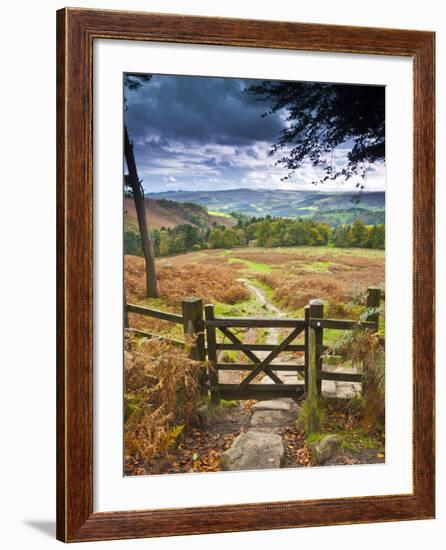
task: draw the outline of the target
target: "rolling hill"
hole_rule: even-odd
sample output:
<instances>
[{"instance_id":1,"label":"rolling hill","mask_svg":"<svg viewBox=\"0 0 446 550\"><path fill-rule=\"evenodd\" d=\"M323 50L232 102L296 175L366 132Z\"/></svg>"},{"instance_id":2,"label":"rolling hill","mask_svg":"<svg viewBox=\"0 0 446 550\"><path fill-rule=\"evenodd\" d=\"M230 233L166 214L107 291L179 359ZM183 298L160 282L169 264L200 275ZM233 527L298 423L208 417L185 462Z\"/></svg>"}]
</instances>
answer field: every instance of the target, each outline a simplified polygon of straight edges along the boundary
<instances>
[{"instance_id":1,"label":"rolling hill","mask_svg":"<svg viewBox=\"0 0 446 550\"><path fill-rule=\"evenodd\" d=\"M190 203L204 207L208 210L226 215L232 212L238 212L248 216L263 217L269 215L273 217L311 218L318 221L322 221L334 226L353 222L356 218L361 218L367 224L385 223L385 192L365 192L360 195L349 192L342 192L330 193L326 192L256 189L239 188L227 190L185 191L171 191L148 194L149 197L158 201L165 199L179 203Z\"/></svg>"},{"instance_id":2,"label":"rolling hill","mask_svg":"<svg viewBox=\"0 0 446 550\"><path fill-rule=\"evenodd\" d=\"M191 224L198 227L210 227L214 222L225 225L232 226L236 222L226 215L210 214L202 205L185 202L177 202L163 198L157 199L146 198L145 201L147 217L150 227L159 229L160 227L171 228L183 224ZM135 207L133 199L129 198L124 198L124 216L125 230L135 231L138 232L138 225Z\"/></svg>"}]
</instances>

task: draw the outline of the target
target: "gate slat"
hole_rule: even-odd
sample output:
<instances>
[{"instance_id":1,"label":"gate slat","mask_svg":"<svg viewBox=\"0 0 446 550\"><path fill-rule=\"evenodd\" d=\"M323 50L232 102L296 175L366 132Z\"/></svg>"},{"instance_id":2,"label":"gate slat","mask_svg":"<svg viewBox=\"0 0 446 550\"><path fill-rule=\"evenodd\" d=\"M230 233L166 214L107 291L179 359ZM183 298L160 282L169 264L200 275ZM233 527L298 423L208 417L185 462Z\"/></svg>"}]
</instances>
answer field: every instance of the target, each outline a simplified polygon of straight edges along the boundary
<instances>
[{"instance_id":1,"label":"gate slat","mask_svg":"<svg viewBox=\"0 0 446 550\"><path fill-rule=\"evenodd\" d=\"M217 350L252 351L270 351L274 350L277 346L277 344L243 344L245 343L237 344L233 344L217 343ZM283 351L301 352L305 351L305 347L302 343L302 345L290 345L286 347Z\"/></svg>"},{"instance_id":2,"label":"gate slat","mask_svg":"<svg viewBox=\"0 0 446 550\"><path fill-rule=\"evenodd\" d=\"M271 399L272 396L277 397L289 397L297 400L297 399L302 397L304 393L304 383L300 384L248 384L244 390L240 391L236 391L236 384L221 384L220 387L221 397L228 400L249 399L263 400L264 399Z\"/></svg>"},{"instance_id":3,"label":"gate slat","mask_svg":"<svg viewBox=\"0 0 446 550\"><path fill-rule=\"evenodd\" d=\"M305 327L297 326L278 346L263 360L253 370L237 387L237 390L241 390L247 386L251 380L253 380L266 366L270 364L272 360L280 354L288 344L292 341L303 331Z\"/></svg>"},{"instance_id":4,"label":"gate slat","mask_svg":"<svg viewBox=\"0 0 446 550\"><path fill-rule=\"evenodd\" d=\"M242 344L240 340L228 329L224 327L219 327L219 330L234 343L238 344ZM243 351L248 358L258 365L261 361L257 356L248 349L244 349ZM265 373L277 384L283 384L282 380L269 369L265 369Z\"/></svg>"},{"instance_id":5,"label":"gate slat","mask_svg":"<svg viewBox=\"0 0 446 550\"><path fill-rule=\"evenodd\" d=\"M241 364L229 363L218 363L217 367L219 371L220 370L226 370L230 371L241 370L252 370L257 365L246 363L247 364L239 363ZM305 365L285 364L277 364L271 363L270 367L272 371L278 371L301 372L305 372Z\"/></svg>"}]
</instances>

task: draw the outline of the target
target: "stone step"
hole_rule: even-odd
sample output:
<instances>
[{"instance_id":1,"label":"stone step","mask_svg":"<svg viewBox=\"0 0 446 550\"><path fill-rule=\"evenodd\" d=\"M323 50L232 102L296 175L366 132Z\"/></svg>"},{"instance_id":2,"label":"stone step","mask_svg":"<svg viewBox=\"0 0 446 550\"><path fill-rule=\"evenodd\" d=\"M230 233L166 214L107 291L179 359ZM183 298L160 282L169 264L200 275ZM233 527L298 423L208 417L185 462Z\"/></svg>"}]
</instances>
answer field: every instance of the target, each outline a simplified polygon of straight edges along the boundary
<instances>
[{"instance_id":1,"label":"stone step","mask_svg":"<svg viewBox=\"0 0 446 550\"><path fill-rule=\"evenodd\" d=\"M230 448L221 455L220 460L220 466L221 470L226 471L268 469L276 469L282 467L285 457L285 450L281 436L275 433L260 431L251 428L250 430L239 435L234 441Z\"/></svg>"},{"instance_id":2,"label":"stone step","mask_svg":"<svg viewBox=\"0 0 446 550\"><path fill-rule=\"evenodd\" d=\"M258 402L252 406L252 415L250 421L250 425L252 428L265 430L266 429L270 429L274 430L293 425L297 420L299 413L299 406L290 398L281 398L277 399Z\"/></svg>"},{"instance_id":3,"label":"stone step","mask_svg":"<svg viewBox=\"0 0 446 550\"><path fill-rule=\"evenodd\" d=\"M253 413L259 411L269 410L284 411L290 411L296 409L297 405L293 399L289 398L278 398L264 401L260 401L251 406L251 410Z\"/></svg>"}]
</instances>

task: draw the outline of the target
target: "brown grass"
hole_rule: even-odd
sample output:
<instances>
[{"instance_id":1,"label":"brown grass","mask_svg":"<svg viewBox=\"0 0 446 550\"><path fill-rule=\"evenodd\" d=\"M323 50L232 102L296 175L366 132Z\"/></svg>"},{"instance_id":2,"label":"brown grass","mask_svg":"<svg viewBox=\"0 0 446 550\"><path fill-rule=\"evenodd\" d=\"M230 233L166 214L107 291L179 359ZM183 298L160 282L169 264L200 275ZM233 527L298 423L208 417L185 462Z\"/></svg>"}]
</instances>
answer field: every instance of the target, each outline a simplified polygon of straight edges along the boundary
<instances>
[{"instance_id":1,"label":"brown grass","mask_svg":"<svg viewBox=\"0 0 446 550\"><path fill-rule=\"evenodd\" d=\"M126 464L139 458L149 462L153 457L167 453L177 437L195 418L195 410L199 397L198 375L201 363L190 360L183 351L167 343L156 340L142 340L136 341L126 334L125 369L125 419L124 436L125 456Z\"/></svg>"},{"instance_id":2,"label":"brown grass","mask_svg":"<svg viewBox=\"0 0 446 550\"><path fill-rule=\"evenodd\" d=\"M181 300L193 296L202 298L206 302L218 301L228 304L234 304L239 301L250 297L249 291L241 282L237 281L237 272L240 267L235 264L226 264L222 262L217 266L193 263L177 265L164 262L157 264L157 270L159 297L168 304L179 306ZM144 300L144 262L142 258L131 256L125 256L125 283L128 301L133 300L139 301Z\"/></svg>"},{"instance_id":3,"label":"brown grass","mask_svg":"<svg viewBox=\"0 0 446 550\"><path fill-rule=\"evenodd\" d=\"M237 280L239 266L235 264L228 264L218 258L211 258L210 263L200 264L192 262L175 264L168 261L157 262L157 268L159 299L147 301L145 297L144 259L134 256L125 256L125 279L126 299L128 303L143 303L155 308L174 312L181 313L181 300L190 297L197 297L202 298L204 303L222 302L228 304L234 304L241 300L249 299L251 293L243 284ZM163 334L175 338L182 339L182 326L140 315L129 314L129 323L131 327L147 331L154 334Z\"/></svg>"},{"instance_id":4,"label":"brown grass","mask_svg":"<svg viewBox=\"0 0 446 550\"><path fill-rule=\"evenodd\" d=\"M312 258L309 260L309 257L303 254L276 252L269 250L267 252L251 251L243 251L234 250L233 255L234 257L259 263L263 263L269 265L281 265L291 263L298 261L316 261L318 260Z\"/></svg>"},{"instance_id":5,"label":"brown grass","mask_svg":"<svg viewBox=\"0 0 446 550\"><path fill-rule=\"evenodd\" d=\"M299 309L303 307L312 299L321 299L327 301L343 301L346 297L345 290L342 285L330 275L320 274L310 274L297 277L293 277L277 274L259 274L257 277L260 281L274 289L274 299L280 302L283 307L294 309Z\"/></svg>"},{"instance_id":6,"label":"brown grass","mask_svg":"<svg viewBox=\"0 0 446 550\"><path fill-rule=\"evenodd\" d=\"M376 259L353 258L348 256L336 258L336 264L329 265L329 271L323 273L300 270L287 270L270 273L257 274L256 278L274 290L274 299L284 307L292 309L299 309L305 306L310 299L320 299L331 304L347 303L353 301L357 301L358 293L365 295L366 289L370 286L379 286L384 280L384 259ZM327 261L323 257L309 259L306 264L310 264L314 261Z\"/></svg>"}]
</instances>

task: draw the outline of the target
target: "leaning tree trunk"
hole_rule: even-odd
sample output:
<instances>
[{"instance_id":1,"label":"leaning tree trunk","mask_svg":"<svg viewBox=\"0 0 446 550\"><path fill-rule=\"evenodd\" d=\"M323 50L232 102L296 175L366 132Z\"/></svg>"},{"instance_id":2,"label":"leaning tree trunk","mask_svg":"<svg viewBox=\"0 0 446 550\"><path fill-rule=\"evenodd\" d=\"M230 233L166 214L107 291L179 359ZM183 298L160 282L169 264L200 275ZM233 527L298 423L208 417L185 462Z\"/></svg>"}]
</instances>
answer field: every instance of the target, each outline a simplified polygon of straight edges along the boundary
<instances>
[{"instance_id":1,"label":"leaning tree trunk","mask_svg":"<svg viewBox=\"0 0 446 550\"><path fill-rule=\"evenodd\" d=\"M144 194L138 175L133 150L133 145L130 141L126 126L124 127L125 139L125 156L128 172L127 182L131 189L134 200L140 232L143 254L144 254L146 271L146 293L147 297L154 298L158 296L157 287L157 280L155 266L155 257L153 245L148 228L146 217Z\"/></svg>"}]
</instances>

